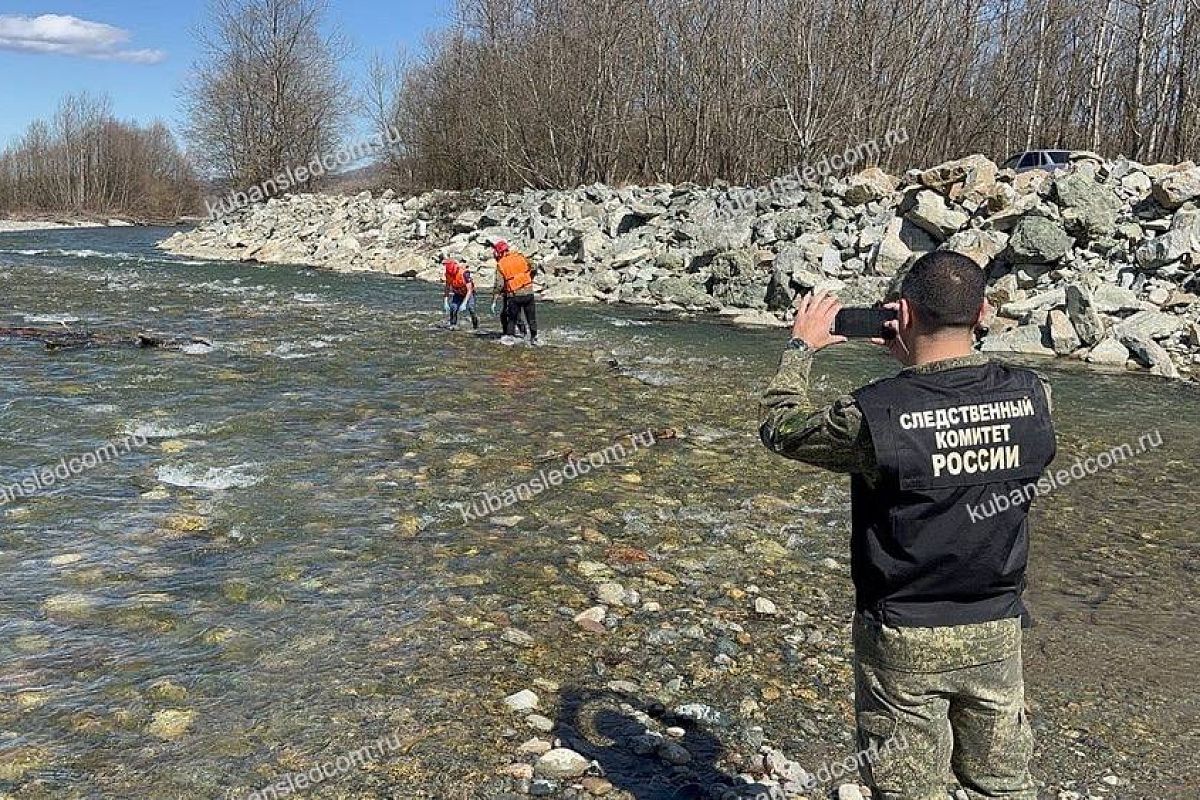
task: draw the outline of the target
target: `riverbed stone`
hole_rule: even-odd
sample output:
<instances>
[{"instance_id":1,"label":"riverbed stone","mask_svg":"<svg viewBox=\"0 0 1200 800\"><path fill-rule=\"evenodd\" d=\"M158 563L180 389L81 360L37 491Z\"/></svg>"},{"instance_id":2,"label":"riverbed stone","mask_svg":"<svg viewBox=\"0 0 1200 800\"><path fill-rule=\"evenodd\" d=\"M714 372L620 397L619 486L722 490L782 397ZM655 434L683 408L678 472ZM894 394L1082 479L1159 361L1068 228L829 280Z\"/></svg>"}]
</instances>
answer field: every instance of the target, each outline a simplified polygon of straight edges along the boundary
<instances>
[{"instance_id":1,"label":"riverbed stone","mask_svg":"<svg viewBox=\"0 0 1200 800\"><path fill-rule=\"evenodd\" d=\"M510 695L504 698L504 705L511 711L518 713L530 711L537 708L540 700L537 694L530 690L526 689Z\"/></svg>"},{"instance_id":2,"label":"riverbed stone","mask_svg":"<svg viewBox=\"0 0 1200 800\"><path fill-rule=\"evenodd\" d=\"M538 777L550 779L567 779L574 778L584 775L590 767L590 761L575 751L560 747L549 751L540 756L534 764L534 772Z\"/></svg>"},{"instance_id":3,"label":"riverbed stone","mask_svg":"<svg viewBox=\"0 0 1200 800\"><path fill-rule=\"evenodd\" d=\"M151 735L166 740L173 740L182 737L191 726L196 716L196 711L189 709L163 709L155 712L150 722L146 727L146 732Z\"/></svg>"}]
</instances>

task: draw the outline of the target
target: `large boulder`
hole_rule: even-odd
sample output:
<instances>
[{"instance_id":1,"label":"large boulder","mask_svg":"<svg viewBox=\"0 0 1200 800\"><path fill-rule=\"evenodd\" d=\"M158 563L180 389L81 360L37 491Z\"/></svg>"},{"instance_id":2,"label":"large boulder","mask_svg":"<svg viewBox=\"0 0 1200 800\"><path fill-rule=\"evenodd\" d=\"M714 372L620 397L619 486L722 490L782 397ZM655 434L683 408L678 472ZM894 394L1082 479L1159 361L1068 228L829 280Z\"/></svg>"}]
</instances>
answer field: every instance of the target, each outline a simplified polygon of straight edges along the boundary
<instances>
[{"instance_id":1,"label":"large boulder","mask_svg":"<svg viewBox=\"0 0 1200 800\"><path fill-rule=\"evenodd\" d=\"M1006 304L999 310L1003 315L1015 319L1024 319L1038 311L1042 311L1061 306L1065 303L1065 288L1056 288L1044 292L1032 295L1025 299Z\"/></svg>"},{"instance_id":2,"label":"large boulder","mask_svg":"<svg viewBox=\"0 0 1200 800\"><path fill-rule=\"evenodd\" d=\"M891 195L897 187L897 180L877 167L870 167L848 178L843 197L846 203L853 206L860 205L880 200Z\"/></svg>"},{"instance_id":3,"label":"large boulder","mask_svg":"<svg viewBox=\"0 0 1200 800\"><path fill-rule=\"evenodd\" d=\"M1058 355L1070 355L1080 348L1081 341L1067 313L1060 309L1054 309L1049 312L1048 323L1048 332L1051 346Z\"/></svg>"},{"instance_id":4,"label":"large boulder","mask_svg":"<svg viewBox=\"0 0 1200 800\"><path fill-rule=\"evenodd\" d=\"M1109 366L1124 366L1129 359L1129 350L1114 337L1106 337L1094 346L1084 359L1090 363Z\"/></svg>"},{"instance_id":5,"label":"large boulder","mask_svg":"<svg viewBox=\"0 0 1200 800\"><path fill-rule=\"evenodd\" d=\"M1092 292L1082 285L1076 284L1071 284L1066 287L1065 296L1068 316L1082 343L1091 346L1096 345L1105 334L1106 327L1104 322L1097 310Z\"/></svg>"},{"instance_id":6,"label":"large boulder","mask_svg":"<svg viewBox=\"0 0 1200 800\"><path fill-rule=\"evenodd\" d=\"M1120 341L1139 362L1150 369L1152 374L1168 378L1179 378L1179 373L1166 350L1149 336L1137 331L1126 331L1118 334Z\"/></svg>"},{"instance_id":7,"label":"large boulder","mask_svg":"<svg viewBox=\"0 0 1200 800\"><path fill-rule=\"evenodd\" d=\"M1172 217L1170 231L1146 241L1134 251L1136 262L1144 269L1156 269L1181 260L1191 264L1200 263L1200 210L1189 207L1178 209Z\"/></svg>"},{"instance_id":8,"label":"large boulder","mask_svg":"<svg viewBox=\"0 0 1200 800\"><path fill-rule=\"evenodd\" d=\"M1110 188L1099 183L1089 175L1078 171L1071 171L1054 179L1053 185L1054 193L1062 210L1062 218L1067 230L1087 238L1109 237L1114 231L1121 203Z\"/></svg>"},{"instance_id":9,"label":"large boulder","mask_svg":"<svg viewBox=\"0 0 1200 800\"><path fill-rule=\"evenodd\" d=\"M1152 195L1157 203L1168 210L1175 210L1185 203L1200 197L1200 168L1189 163L1181 169L1169 172L1153 182Z\"/></svg>"},{"instance_id":10,"label":"large boulder","mask_svg":"<svg viewBox=\"0 0 1200 800\"><path fill-rule=\"evenodd\" d=\"M933 191L922 190L917 192L910 202L904 216L939 242L943 241L966 225L970 217L966 213L948 206L943 196Z\"/></svg>"},{"instance_id":11,"label":"large boulder","mask_svg":"<svg viewBox=\"0 0 1200 800\"><path fill-rule=\"evenodd\" d=\"M1093 289L1093 299L1097 311L1104 314L1116 314L1124 312L1142 310L1142 304L1135 292L1128 288L1108 283L1099 283Z\"/></svg>"},{"instance_id":12,"label":"large boulder","mask_svg":"<svg viewBox=\"0 0 1200 800\"><path fill-rule=\"evenodd\" d=\"M693 307L712 310L719 307L720 303L706 292L703 287L686 278L678 276L670 276L654 280L647 288L649 293L653 298L662 303L670 303L685 307Z\"/></svg>"},{"instance_id":13,"label":"large boulder","mask_svg":"<svg viewBox=\"0 0 1200 800\"><path fill-rule=\"evenodd\" d=\"M1186 322L1182 317L1156 310L1143 310L1118 323L1113 326L1113 333L1120 337L1135 336L1157 339L1164 338L1186 327Z\"/></svg>"},{"instance_id":14,"label":"large boulder","mask_svg":"<svg viewBox=\"0 0 1200 800\"><path fill-rule=\"evenodd\" d=\"M1018 264L1052 263L1061 260L1071 248L1072 239L1058 222L1040 215L1029 215L1021 219L1013 230L1008 242L1008 256L1011 261Z\"/></svg>"},{"instance_id":15,"label":"large boulder","mask_svg":"<svg viewBox=\"0 0 1200 800\"><path fill-rule=\"evenodd\" d=\"M921 184L956 201L969 198L981 200L990 195L995 184L998 170L996 164L982 155L976 154L964 158L944 163L922 172L918 179Z\"/></svg>"},{"instance_id":16,"label":"large boulder","mask_svg":"<svg viewBox=\"0 0 1200 800\"><path fill-rule=\"evenodd\" d=\"M884 276L894 276L905 268L914 257L914 252L901 237L904 221L900 218L893 218L886 227L882 237L870 252L869 263L872 274Z\"/></svg>"},{"instance_id":17,"label":"large boulder","mask_svg":"<svg viewBox=\"0 0 1200 800\"><path fill-rule=\"evenodd\" d=\"M700 252L715 254L719 252L744 248L750 245L753 233L751 216L743 216L730 219L723 219L703 224L689 222L681 224L676 232L677 239Z\"/></svg>"},{"instance_id":18,"label":"large boulder","mask_svg":"<svg viewBox=\"0 0 1200 800\"><path fill-rule=\"evenodd\" d=\"M951 250L964 254L971 258L983 269L988 269L993 261L1005 248L1009 239L1008 234L995 230L968 229L960 231L949 238L939 249Z\"/></svg>"},{"instance_id":19,"label":"large boulder","mask_svg":"<svg viewBox=\"0 0 1200 800\"><path fill-rule=\"evenodd\" d=\"M1048 345L1048 337L1040 325L1021 325L1021 326L996 334L985 337L981 346L981 350L986 353L1011 353L1052 356L1056 353L1053 348Z\"/></svg>"}]
</instances>

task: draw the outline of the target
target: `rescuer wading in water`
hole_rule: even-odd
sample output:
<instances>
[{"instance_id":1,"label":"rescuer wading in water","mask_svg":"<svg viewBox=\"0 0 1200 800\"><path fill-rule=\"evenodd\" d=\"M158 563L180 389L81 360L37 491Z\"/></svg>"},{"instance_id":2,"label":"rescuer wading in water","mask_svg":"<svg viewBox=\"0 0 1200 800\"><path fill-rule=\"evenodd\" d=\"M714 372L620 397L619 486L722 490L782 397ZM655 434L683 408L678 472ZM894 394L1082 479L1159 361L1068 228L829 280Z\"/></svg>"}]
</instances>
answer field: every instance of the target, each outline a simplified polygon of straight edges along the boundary
<instances>
[{"instance_id":1,"label":"rescuer wading in water","mask_svg":"<svg viewBox=\"0 0 1200 800\"><path fill-rule=\"evenodd\" d=\"M905 368L895 376L871 383L819 409L808 400L809 373L815 353L845 340L830 332L840 305L834 297L809 295L799 302L792 336L778 372L762 398L761 439L774 453L852 477L851 571L857 597L853 626L858 746L876 756L862 763L862 777L877 800L945 800L948 772L972 798L1037 799L1029 768L1033 743L1024 705L1021 641L1028 615L1021 601L1028 555L1028 500L990 518L973 521L967 508L1036 481L1056 454L1048 384L1033 371L996 364L973 350L973 332L987 311L984 273L968 256L939 250L919 258L903 279L888 337L878 339ZM877 749L892 737L905 742L906 747Z\"/></svg>"}]
</instances>

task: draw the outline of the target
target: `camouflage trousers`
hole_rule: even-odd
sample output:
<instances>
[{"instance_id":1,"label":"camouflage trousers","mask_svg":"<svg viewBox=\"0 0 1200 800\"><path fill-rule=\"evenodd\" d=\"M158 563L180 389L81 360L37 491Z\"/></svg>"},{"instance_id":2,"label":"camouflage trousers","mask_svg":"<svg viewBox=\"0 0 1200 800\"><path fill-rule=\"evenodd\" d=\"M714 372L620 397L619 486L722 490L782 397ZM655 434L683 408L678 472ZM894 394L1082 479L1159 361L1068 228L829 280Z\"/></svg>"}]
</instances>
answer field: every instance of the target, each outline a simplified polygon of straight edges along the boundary
<instances>
[{"instance_id":1,"label":"camouflage trousers","mask_svg":"<svg viewBox=\"0 0 1200 800\"><path fill-rule=\"evenodd\" d=\"M881 625L856 617L854 625L857 733L860 752L871 752L874 757L862 763L861 774L876 800L947 800L947 778L950 772L972 800L987 798L1036 800L1036 790L1028 768L1034 744L1024 705L1020 620L1014 619L970 625L935 628L900 628ZM886 741L904 742L903 748L881 747Z\"/></svg>"}]
</instances>

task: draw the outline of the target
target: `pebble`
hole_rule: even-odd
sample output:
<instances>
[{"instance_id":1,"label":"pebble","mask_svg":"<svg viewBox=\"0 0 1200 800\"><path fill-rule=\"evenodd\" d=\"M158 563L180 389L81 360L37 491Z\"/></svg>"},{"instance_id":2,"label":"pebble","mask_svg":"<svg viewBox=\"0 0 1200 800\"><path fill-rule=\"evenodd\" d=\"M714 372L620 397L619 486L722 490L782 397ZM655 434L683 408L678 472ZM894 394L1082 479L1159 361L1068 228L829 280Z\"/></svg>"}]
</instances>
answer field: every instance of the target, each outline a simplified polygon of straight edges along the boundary
<instances>
[{"instance_id":1,"label":"pebble","mask_svg":"<svg viewBox=\"0 0 1200 800\"><path fill-rule=\"evenodd\" d=\"M530 796L536 796L543 797L552 795L556 793L558 789L558 785L556 782L547 780L536 780L530 785L529 792Z\"/></svg>"},{"instance_id":2,"label":"pebble","mask_svg":"<svg viewBox=\"0 0 1200 800\"><path fill-rule=\"evenodd\" d=\"M208 526L208 521L203 517L198 515L180 514L173 514L164 520L164 527L168 530L186 533L197 532L207 530Z\"/></svg>"},{"instance_id":3,"label":"pebble","mask_svg":"<svg viewBox=\"0 0 1200 800\"><path fill-rule=\"evenodd\" d=\"M518 748L517 753L524 755L540 755L544 754L552 749L551 743L543 739L535 737L526 741Z\"/></svg>"},{"instance_id":4,"label":"pebble","mask_svg":"<svg viewBox=\"0 0 1200 800\"><path fill-rule=\"evenodd\" d=\"M525 689L505 697L503 701L505 706L514 712L519 713L530 711L537 708L539 703L539 699L538 695L530 690Z\"/></svg>"},{"instance_id":5,"label":"pebble","mask_svg":"<svg viewBox=\"0 0 1200 800\"><path fill-rule=\"evenodd\" d=\"M539 778L560 779L573 778L581 776L587 772L590 766L590 761L575 751L565 748L555 748L541 755L534 764L534 772Z\"/></svg>"},{"instance_id":6,"label":"pebble","mask_svg":"<svg viewBox=\"0 0 1200 800\"><path fill-rule=\"evenodd\" d=\"M525 718L526 723L531 727L536 730L543 733L548 733L554 729L554 722L550 719L540 714L531 714Z\"/></svg>"},{"instance_id":7,"label":"pebble","mask_svg":"<svg viewBox=\"0 0 1200 800\"><path fill-rule=\"evenodd\" d=\"M95 610L98 604L98 600L91 596L79 593L63 593L48 598L43 604L43 609L47 615L71 618L78 618L87 616Z\"/></svg>"},{"instance_id":8,"label":"pebble","mask_svg":"<svg viewBox=\"0 0 1200 800\"><path fill-rule=\"evenodd\" d=\"M533 778L534 770L531 765L524 763L515 763L505 766L500 770L501 774L520 780L529 780Z\"/></svg>"},{"instance_id":9,"label":"pebble","mask_svg":"<svg viewBox=\"0 0 1200 800\"><path fill-rule=\"evenodd\" d=\"M621 606L625 605L627 594L625 587L618 583L607 582L601 584L596 587L596 598L601 604L609 606Z\"/></svg>"},{"instance_id":10,"label":"pebble","mask_svg":"<svg viewBox=\"0 0 1200 800\"><path fill-rule=\"evenodd\" d=\"M689 763L692 759L690 752L685 748L677 743L668 741L663 741L658 745L657 750L658 756L668 763L674 765L681 765Z\"/></svg>"},{"instance_id":11,"label":"pebble","mask_svg":"<svg viewBox=\"0 0 1200 800\"><path fill-rule=\"evenodd\" d=\"M185 709L164 709L154 713L151 721L146 728L146 732L161 739L170 740L180 738L190 727L196 715L195 710Z\"/></svg>"},{"instance_id":12,"label":"pebble","mask_svg":"<svg viewBox=\"0 0 1200 800\"><path fill-rule=\"evenodd\" d=\"M153 700L160 702L180 702L186 698L187 694L186 688L169 680L164 679L151 684L148 690L147 695Z\"/></svg>"},{"instance_id":13,"label":"pebble","mask_svg":"<svg viewBox=\"0 0 1200 800\"><path fill-rule=\"evenodd\" d=\"M574 617L574 622L582 629L590 632L599 633L603 633L607 631L603 623L607 613L607 607L603 606L595 606L580 613Z\"/></svg>"},{"instance_id":14,"label":"pebble","mask_svg":"<svg viewBox=\"0 0 1200 800\"><path fill-rule=\"evenodd\" d=\"M606 779L595 776L587 776L582 779L581 784L585 791L594 796L604 796L610 793L614 788L613 784Z\"/></svg>"},{"instance_id":15,"label":"pebble","mask_svg":"<svg viewBox=\"0 0 1200 800\"><path fill-rule=\"evenodd\" d=\"M673 712L680 717L704 724L723 725L724 720L720 711L707 705L699 703L693 703L677 706Z\"/></svg>"},{"instance_id":16,"label":"pebble","mask_svg":"<svg viewBox=\"0 0 1200 800\"><path fill-rule=\"evenodd\" d=\"M864 796L859 786L855 784L843 784L838 787L837 794L837 800L864 800Z\"/></svg>"},{"instance_id":17,"label":"pebble","mask_svg":"<svg viewBox=\"0 0 1200 800\"><path fill-rule=\"evenodd\" d=\"M760 596L755 599L754 604L755 613L765 616L772 616L778 614L778 609L775 603L768 599Z\"/></svg>"},{"instance_id":18,"label":"pebble","mask_svg":"<svg viewBox=\"0 0 1200 800\"><path fill-rule=\"evenodd\" d=\"M524 647L532 646L535 642L534 637L526 632L513 628L508 628L503 631L500 638L505 642Z\"/></svg>"}]
</instances>

